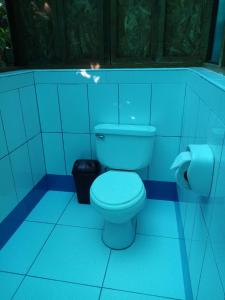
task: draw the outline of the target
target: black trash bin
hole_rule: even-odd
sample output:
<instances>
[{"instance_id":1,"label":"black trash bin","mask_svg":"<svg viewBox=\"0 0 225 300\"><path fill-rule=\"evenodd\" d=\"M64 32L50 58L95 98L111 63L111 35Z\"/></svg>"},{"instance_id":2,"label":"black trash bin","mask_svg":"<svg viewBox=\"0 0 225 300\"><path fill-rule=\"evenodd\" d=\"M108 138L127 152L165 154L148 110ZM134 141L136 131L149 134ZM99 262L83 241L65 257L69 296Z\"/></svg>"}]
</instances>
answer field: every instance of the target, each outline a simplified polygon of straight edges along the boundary
<instances>
[{"instance_id":1,"label":"black trash bin","mask_svg":"<svg viewBox=\"0 0 225 300\"><path fill-rule=\"evenodd\" d=\"M76 189L78 201L79 203L88 204L90 203L90 189L91 185L96 178L100 173L100 165L98 161L94 160L76 160L73 167L72 172Z\"/></svg>"}]
</instances>

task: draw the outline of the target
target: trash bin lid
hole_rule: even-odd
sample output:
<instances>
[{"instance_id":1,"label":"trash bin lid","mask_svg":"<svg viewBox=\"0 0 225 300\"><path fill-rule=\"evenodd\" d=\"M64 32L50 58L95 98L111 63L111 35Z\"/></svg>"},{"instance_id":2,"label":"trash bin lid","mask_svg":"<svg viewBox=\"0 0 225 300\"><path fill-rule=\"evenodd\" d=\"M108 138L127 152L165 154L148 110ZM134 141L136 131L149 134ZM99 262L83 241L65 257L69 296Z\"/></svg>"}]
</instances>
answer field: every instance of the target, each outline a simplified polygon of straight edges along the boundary
<instances>
[{"instance_id":1,"label":"trash bin lid","mask_svg":"<svg viewBox=\"0 0 225 300\"><path fill-rule=\"evenodd\" d=\"M75 173L98 173L100 169L100 165L98 161L96 160L80 159L81 160L76 160L73 166L72 172L73 176Z\"/></svg>"}]
</instances>

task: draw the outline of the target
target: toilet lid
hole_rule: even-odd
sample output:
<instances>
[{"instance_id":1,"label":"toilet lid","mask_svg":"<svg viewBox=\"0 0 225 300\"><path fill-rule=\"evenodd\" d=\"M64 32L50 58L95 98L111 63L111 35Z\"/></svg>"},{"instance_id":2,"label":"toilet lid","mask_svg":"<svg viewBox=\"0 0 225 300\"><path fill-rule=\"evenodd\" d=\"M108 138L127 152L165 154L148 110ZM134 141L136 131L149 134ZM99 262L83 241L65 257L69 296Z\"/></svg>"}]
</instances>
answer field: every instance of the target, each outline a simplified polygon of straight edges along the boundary
<instances>
[{"instance_id":1,"label":"toilet lid","mask_svg":"<svg viewBox=\"0 0 225 300\"><path fill-rule=\"evenodd\" d=\"M110 205L119 205L124 204L130 202L135 199L141 194L143 193L144 186L142 181L139 176L139 175L133 172L119 171L108 171L97 178L92 185L91 190L91 195L100 202Z\"/></svg>"}]
</instances>

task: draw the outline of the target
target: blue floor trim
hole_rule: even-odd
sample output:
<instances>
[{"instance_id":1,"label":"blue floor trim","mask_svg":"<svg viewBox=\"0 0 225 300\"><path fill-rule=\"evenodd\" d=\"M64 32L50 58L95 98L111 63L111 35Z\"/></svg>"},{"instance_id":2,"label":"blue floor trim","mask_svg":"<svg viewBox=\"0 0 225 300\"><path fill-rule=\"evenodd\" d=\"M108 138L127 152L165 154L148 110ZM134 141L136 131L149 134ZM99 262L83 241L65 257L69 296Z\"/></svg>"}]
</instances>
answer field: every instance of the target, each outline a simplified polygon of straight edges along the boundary
<instances>
[{"instance_id":1,"label":"blue floor trim","mask_svg":"<svg viewBox=\"0 0 225 300\"><path fill-rule=\"evenodd\" d=\"M166 200L173 201L178 201L178 196L177 192L176 183L174 182L170 182L152 181L144 180L144 184L146 189L147 197L147 198L152 199Z\"/></svg>"},{"instance_id":2,"label":"blue floor trim","mask_svg":"<svg viewBox=\"0 0 225 300\"><path fill-rule=\"evenodd\" d=\"M164 200L177 201L178 201L178 197L177 192L176 183L172 182L168 182L154 181L144 180L144 184L146 189L147 197L147 198ZM47 177L48 178L48 182L49 190L65 191L70 192L74 192L75 188L73 177L69 175L56 175L48 174Z\"/></svg>"},{"instance_id":3,"label":"blue floor trim","mask_svg":"<svg viewBox=\"0 0 225 300\"><path fill-rule=\"evenodd\" d=\"M48 188L49 190L62 191L69 192L73 192L75 191L75 187L73 179L73 177L69 175L56 175L48 174L47 176Z\"/></svg>"},{"instance_id":4,"label":"blue floor trim","mask_svg":"<svg viewBox=\"0 0 225 300\"><path fill-rule=\"evenodd\" d=\"M75 187L73 177L69 175L55 175L49 174L44 176L41 180L24 198L13 210L0 224L0 250L14 233L17 229L27 217L31 211L41 199L45 193L49 190L61 191L70 192L75 192ZM145 186L147 194L147 198L156 199L175 201L178 201L177 191L176 188L176 184L172 182L145 181L144 181Z\"/></svg>"},{"instance_id":5,"label":"blue floor trim","mask_svg":"<svg viewBox=\"0 0 225 300\"><path fill-rule=\"evenodd\" d=\"M26 218L31 211L40 200L46 192L48 189L47 181L47 177L45 175L40 181L19 203L13 210L0 224L0 249L2 248Z\"/></svg>"},{"instance_id":6,"label":"blue floor trim","mask_svg":"<svg viewBox=\"0 0 225 300\"><path fill-rule=\"evenodd\" d=\"M183 275L183 279L185 291L185 299L190 300L194 300L193 295L191 283L190 273L188 259L186 248L186 245L184 237L184 232L183 225L182 223L180 210L179 203L175 203L175 207L177 223L179 235L181 237L179 240L180 251L181 255L182 265Z\"/></svg>"}]
</instances>

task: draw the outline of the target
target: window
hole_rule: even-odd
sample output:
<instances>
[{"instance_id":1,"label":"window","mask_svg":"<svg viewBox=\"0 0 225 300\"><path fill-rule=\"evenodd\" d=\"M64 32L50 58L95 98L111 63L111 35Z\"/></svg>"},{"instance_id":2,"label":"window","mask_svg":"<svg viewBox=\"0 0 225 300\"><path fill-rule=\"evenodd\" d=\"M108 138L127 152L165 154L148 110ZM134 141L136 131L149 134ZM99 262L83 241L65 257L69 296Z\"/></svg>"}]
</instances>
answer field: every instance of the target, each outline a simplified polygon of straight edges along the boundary
<instances>
[{"instance_id":1,"label":"window","mask_svg":"<svg viewBox=\"0 0 225 300\"><path fill-rule=\"evenodd\" d=\"M217 0L96 0L6 0L8 13L12 31L15 65L23 67L38 67L42 68L88 66L95 64L112 67L130 67L179 66L200 65L208 60L210 42L212 45L212 31L213 21L217 7Z\"/></svg>"}]
</instances>

